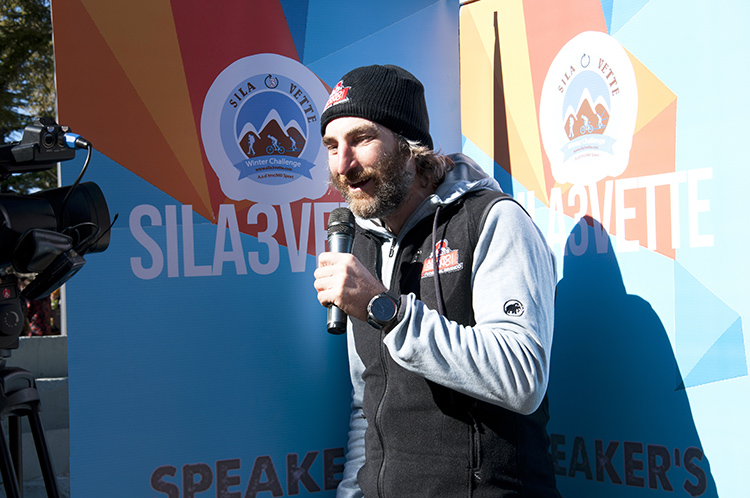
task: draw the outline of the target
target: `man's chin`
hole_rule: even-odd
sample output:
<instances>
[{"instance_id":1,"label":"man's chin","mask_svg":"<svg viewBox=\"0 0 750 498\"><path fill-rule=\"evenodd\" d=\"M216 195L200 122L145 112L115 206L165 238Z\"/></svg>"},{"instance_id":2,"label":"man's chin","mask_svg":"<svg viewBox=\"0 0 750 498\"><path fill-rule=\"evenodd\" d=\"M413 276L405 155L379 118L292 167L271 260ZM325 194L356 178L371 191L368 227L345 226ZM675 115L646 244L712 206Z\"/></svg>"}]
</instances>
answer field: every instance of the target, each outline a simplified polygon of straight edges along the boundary
<instances>
[{"instance_id":1,"label":"man's chin","mask_svg":"<svg viewBox=\"0 0 750 498\"><path fill-rule=\"evenodd\" d=\"M348 202L349 208L356 216L363 219L367 219L371 217L373 212L372 208L370 204L355 200L349 200Z\"/></svg>"},{"instance_id":2,"label":"man's chin","mask_svg":"<svg viewBox=\"0 0 750 498\"><path fill-rule=\"evenodd\" d=\"M345 197L350 210L358 217L364 219L369 219L375 217L378 209L377 202L367 195L350 195Z\"/></svg>"}]
</instances>

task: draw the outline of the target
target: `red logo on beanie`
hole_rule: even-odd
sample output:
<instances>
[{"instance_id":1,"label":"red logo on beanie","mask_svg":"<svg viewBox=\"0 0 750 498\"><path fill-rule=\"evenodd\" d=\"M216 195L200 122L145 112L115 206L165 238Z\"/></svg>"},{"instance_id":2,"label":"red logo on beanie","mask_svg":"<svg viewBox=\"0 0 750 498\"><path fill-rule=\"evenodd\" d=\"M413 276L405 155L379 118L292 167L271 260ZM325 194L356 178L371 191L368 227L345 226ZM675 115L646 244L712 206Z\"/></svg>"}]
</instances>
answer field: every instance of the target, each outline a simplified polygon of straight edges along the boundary
<instances>
[{"instance_id":1,"label":"red logo on beanie","mask_svg":"<svg viewBox=\"0 0 750 498\"><path fill-rule=\"evenodd\" d=\"M334 87L324 108L323 112L333 105L345 101L347 98L347 94L351 87L343 87L343 79Z\"/></svg>"}]
</instances>

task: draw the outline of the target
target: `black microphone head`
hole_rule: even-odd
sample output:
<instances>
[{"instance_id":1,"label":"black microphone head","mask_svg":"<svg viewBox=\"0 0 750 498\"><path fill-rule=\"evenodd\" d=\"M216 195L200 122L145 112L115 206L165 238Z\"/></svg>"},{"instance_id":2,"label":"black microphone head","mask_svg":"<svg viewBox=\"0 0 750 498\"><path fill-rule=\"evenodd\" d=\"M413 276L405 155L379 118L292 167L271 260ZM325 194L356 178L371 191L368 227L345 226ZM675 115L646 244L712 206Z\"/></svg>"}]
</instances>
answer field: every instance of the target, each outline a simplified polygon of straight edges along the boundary
<instances>
[{"instance_id":1,"label":"black microphone head","mask_svg":"<svg viewBox=\"0 0 750 498\"><path fill-rule=\"evenodd\" d=\"M345 236L353 237L355 233L355 219L353 213L347 208L341 207L333 210L330 215L327 230L329 239L333 235L339 233Z\"/></svg>"}]
</instances>

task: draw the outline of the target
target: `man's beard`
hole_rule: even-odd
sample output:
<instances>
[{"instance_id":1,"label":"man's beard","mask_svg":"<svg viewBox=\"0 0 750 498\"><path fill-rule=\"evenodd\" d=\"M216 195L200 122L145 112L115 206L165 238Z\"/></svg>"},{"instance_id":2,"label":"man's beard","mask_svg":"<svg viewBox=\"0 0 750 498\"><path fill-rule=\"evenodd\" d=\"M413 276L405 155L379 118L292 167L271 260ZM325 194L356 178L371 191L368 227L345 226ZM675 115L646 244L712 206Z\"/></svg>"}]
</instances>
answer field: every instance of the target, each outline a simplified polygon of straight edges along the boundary
<instances>
[{"instance_id":1,"label":"man's beard","mask_svg":"<svg viewBox=\"0 0 750 498\"><path fill-rule=\"evenodd\" d=\"M397 148L395 151L383 153L372 167L366 169L362 168L345 175L336 175L332 173L330 177L330 182L343 196L353 213L359 217L365 219L384 218L395 212L407 197L415 178L415 173L408 168L406 162L408 155L400 154ZM371 179L374 187L372 197L369 193L351 191L348 186L367 179Z\"/></svg>"}]
</instances>

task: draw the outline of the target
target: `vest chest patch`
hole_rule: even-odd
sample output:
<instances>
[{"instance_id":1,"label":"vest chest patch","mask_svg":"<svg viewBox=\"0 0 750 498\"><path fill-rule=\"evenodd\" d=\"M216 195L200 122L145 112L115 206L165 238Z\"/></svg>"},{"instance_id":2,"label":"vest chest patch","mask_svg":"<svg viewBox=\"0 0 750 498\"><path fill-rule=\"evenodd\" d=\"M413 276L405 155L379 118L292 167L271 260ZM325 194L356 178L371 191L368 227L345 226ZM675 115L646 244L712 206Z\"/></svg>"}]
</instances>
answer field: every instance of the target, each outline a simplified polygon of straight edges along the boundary
<instances>
[{"instance_id":1,"label":"vest chest patch","mask_svg":"<svg viewBox=\"0 0 750 498\"><path fill-rule=\"evenodd\" d=\"M463 262L459 259L459 250L451 250L447 240L443 239L436 244L435 251L436 258L438 262L438 270L440 274L458 271L463 269ZM435 262L433 257L429 257L423 262L421 274L421 278L433 277L434 272Z\"/></svg>"}]
</instances>

